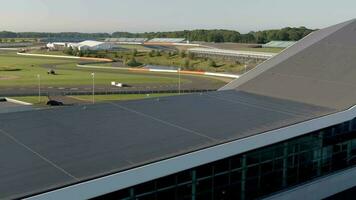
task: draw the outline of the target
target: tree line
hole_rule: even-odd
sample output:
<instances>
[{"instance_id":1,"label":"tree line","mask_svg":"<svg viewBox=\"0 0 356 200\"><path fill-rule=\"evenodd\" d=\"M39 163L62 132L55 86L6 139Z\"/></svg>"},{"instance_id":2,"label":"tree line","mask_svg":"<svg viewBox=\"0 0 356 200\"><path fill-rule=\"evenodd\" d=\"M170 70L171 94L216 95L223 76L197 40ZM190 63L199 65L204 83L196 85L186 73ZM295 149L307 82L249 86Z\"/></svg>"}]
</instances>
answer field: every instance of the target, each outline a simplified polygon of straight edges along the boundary
<instances>
[{"instance_id":1,"label":"tree line","mask_svg":"<svg viewBox=\"0 0 356 200\"><path fill-rule=\"evenodd\" d=\"M237 31L229 30L191 30L167 32L154 32L138 33L118 32L114 32L111 37L127 37L132 38L136 37L140 38L185 38L191 41L211 42L220 43L224 42L243 43L266 43L273 40L290 41L298 41L315 30L304 27L295 28L287 27L282 29L268 30L254 32L250 32L246 34L242 34Z\"/></svg>"},{"instance_id":2,"label":"tree line","mask_svg":"<svg viewBox=\"0 0 356 200\"><path fill-rule=\"evenodd\" d=\"M282 29L268 30L253 32L242 34L237 31L220 29L218 30L190 30L166 32L151 32L139 33L119 32L115 32L111 34L107 33L89 33L67 32L58 33L24 32L15 33L15 32L4 31L0 32L0 38L74 38L85 39L89 38L94 39L100 39L113 37L114 38L122 37L135 38L185 38L191 41L211 42L220 43L224 42L243 43L266 43L273 40L292 41L297 41L314 31L305 27L294 28L288 27Z\"/></svg>"},{"instance_id":3,"label":"tree line","mask_svg":"<svg viewBox=\"0 0 356 200\"><path fill-rule=\"evenodd\" d=\"M111 34L107 33L89 33L69 32L52 33L46 32L17 32L1 31L0 34L0 38L106 38L111 37Z\"/></svg>"}]
</instances>

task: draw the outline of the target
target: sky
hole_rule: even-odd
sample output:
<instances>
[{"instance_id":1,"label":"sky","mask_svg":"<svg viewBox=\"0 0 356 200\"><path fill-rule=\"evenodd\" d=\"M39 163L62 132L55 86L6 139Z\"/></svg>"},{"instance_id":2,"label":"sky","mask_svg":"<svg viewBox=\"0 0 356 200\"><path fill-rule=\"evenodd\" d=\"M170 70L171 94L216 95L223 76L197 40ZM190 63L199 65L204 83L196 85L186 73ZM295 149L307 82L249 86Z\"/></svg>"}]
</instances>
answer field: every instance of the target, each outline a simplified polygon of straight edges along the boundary
<instances>
[{"instance_id":1,"label":"sky","mask_svg":"<svg viewBox=\"0 0 356 200\"><path fill-rule=\"evenodd\" d=\"M167 31L201 29L227 29L236 30L242 33L253 31L286 27L296 27L305 26L309 28L323 28L337 23L356 18L356 0L350 0L237 0L0 0L0 30L4 30L20 32L28 31L43 32L108 32L123 31L134 32Z\"/></svg>"}]
</instances>

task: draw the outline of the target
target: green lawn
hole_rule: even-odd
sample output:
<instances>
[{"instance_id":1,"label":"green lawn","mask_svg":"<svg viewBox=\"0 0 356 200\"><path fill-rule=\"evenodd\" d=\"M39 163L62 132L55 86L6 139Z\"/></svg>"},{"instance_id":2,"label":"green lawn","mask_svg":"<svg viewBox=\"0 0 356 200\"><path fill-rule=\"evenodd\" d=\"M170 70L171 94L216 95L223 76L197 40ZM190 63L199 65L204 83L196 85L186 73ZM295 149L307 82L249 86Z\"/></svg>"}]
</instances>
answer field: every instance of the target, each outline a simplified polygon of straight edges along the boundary
<instances>
[{"instance_id":1,"label":"green lawn","mask_svg":"<svg viewBox=\"0 0 356 200\"><path fill-rule=\"evenodd\" d=\"M25 53L39 54L52 55L69 56L66 54L62 51L56 51L40 50L32 50Z\"/></svg>"},{"instance_id":2,"label":"green lawn","mask_svg":"<svg viewBox=\"0 0 356 200\"><path fill-rule=\"evenodd\" d=\"M189 59L189 67L185 67L186 58L181 58L181 57L177 55L169 57L167 55L163 55L161 56L150 57L148 56L138 56L137 59L140 62L147 64L153 64L167 66L175 66L182 67L182 69L189 70L201 71L216 72L226 72L235 73L240 71L245 67L241 64L233 61L220 59L215 58L214 60L216 64L216 67L210 66L210 61L207 59L199 58Z\"/></svg>"},{"instance_id":3,"label":"green lawn","mask_svg":"<svg viewBox=\"0 0 356 200\"><path fill-rule=\"evenodd\" d=\"M210 60L202 58L186 58L188 57L183 58L178 55L169 56L167 52L162 52L160 56L154 55L151 58L147 52L140 52L135 56L135 60L143 64L148 64L164 66L173 66L180 67L185 70L203 71L214 72L223 72L236 73L240 72L244 69L244 65L241 64L234 61L215 58L214 60L216 64L216 67L210 66ZM128 51L129 52L119 52L117 53L121 59L127 61L132 58L132 52ZM100 64L96 64L94 65L107 66L111 66L111 63L104 63ZM189 60L189 66L186 66L186 60Z\"/></svg>"},{"instance_id":4,"label":"green lawn","mask_svg":"<svg viewBox=\"0 0 356 200\"><path fill-rule=\"evenodd\" d=\"M38 73L40 76L42 86L65 86L72 85L70 86L91 85L92 83L91 72L95 72L95 82L99 85L110 85L111 81L119 81L128 84L136 84L157 83L164 84L177 83L179 78L159 76L158 77L151 74L143 73L139 74L135 72L129 73L130 72L121 73L117 70L102 70L90 69L90 71L76 67L76 62L79 60L56 58L30 57L31 56L20 56L13 52L0 52L0 87L19 86L37 86L38 82L37 75ZM40 66L45 64L57 65L55 70L58 75L48 75L47 72L49 70ZM182 78L182 82L189 82L183 78Z\"/></svg>"},{"instance_id":5,"label":"green lawn","mask_svg":"<svg viewBox=\"0 0 356 200\"><path fill-rule=\"evenodd\" d=\"M129 50L125 51L100 51L93 53L87 56L101 56L113 59L118 59L124 62L128 62L132 58L133 54L133 49L139 50L135 58L139 63L165 66L173 66L180 67L185 70L216 72L241 73L244 69L244 65L238 62L221 58L212 58L217 65L212 67L210 59L200 58L187 58L187 56L182 58L180 55L170 55L166 52L161 52L161 55L149 56L149 49L141 45L120 45L120 46ZM278 48L244 48L239 50L248 51L278 53L284 49ZM61 51L53 51L35 50L29 53L39 53L57 55L66 55ZM99 65L109 66L112 64L110 63L101 64Z\"/></svg>"}]
</instances>

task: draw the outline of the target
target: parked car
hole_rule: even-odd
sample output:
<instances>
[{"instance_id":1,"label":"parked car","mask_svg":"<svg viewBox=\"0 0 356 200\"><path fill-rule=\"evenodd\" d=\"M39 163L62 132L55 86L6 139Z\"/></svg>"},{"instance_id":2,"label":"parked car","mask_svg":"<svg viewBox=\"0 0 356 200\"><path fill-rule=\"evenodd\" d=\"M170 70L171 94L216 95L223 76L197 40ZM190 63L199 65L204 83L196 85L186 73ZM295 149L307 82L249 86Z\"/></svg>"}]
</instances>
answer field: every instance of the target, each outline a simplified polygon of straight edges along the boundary
<instances>
[{"instance_id":1,"label":"parked car","mask_svg":"<svg viewBox=\"0 0 356 200\"><path fill-rule=\"evenodd\" d=\"M63 106L64 105L63 102L58 101L54 100L49 100L47 103L47 105L52 106Z\"/></svg>"}]
</instances>

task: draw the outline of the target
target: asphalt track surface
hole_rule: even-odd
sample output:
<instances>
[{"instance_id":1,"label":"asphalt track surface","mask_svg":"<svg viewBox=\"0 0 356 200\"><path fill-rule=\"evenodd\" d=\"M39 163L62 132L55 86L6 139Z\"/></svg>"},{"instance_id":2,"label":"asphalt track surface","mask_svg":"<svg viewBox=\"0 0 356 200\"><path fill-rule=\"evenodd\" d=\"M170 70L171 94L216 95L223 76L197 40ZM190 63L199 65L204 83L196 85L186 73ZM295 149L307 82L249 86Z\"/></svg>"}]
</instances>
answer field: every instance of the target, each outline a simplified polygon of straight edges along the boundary
<instances>
[{"instance_id":1,"label":"asphalt track surface","mask_svg":"<svg viewBox=\"0 0 356 200\"><path fill-rule=\"evenodd\" d=\"M154 83L134 84L127 87L121 88L109 85L109 83L106 85L95 85L95 92L102 93L134 92L138 91L143 92L171 91L178 90L179 86L179 82L175 83L168 84ZM181 75L181 79L189 80L185 82L182 82L180 86L181 90L216 90L220 88L226 84L230 80L225 78L209 77L197 75ZM71 93L78 94L82 93L84 94L92 91L92 85L73 85L69 87L67 86L42 86L40 91L44 94L53 95L59 95ZM9 96L34 95L38 94L38 86L15 86L13 87L0 87L0 96ZM177 78L177 74L158 73L148 72L131 72L122 70L116 71L111 70L110 72L114 73L123 74L131 74L148 75L152 77L168 77ZM69 62L61 62L53 64L43 64L39 66L48 69L61 69L60 65L67 64ZM71 70L74 70L92 72L108 72L108 69L95 69L75 68Z\"/></svg>"}]
</instances>

